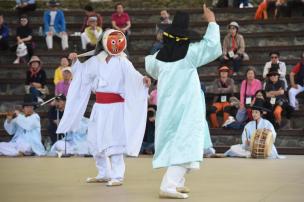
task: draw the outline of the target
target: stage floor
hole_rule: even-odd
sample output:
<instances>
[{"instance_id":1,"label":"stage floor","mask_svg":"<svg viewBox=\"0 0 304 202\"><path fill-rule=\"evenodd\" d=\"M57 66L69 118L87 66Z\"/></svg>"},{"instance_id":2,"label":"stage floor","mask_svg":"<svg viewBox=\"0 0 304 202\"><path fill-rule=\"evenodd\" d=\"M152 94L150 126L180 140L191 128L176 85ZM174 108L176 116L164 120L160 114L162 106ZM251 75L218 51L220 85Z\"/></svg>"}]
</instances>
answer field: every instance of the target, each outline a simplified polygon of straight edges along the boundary
<instances>
[{"instance_id":1,"label":"stage floor","mask_svg":"<svg viewBox=\"0 0 304 202\"><path fill-rule=\"evenodd\" d=\"M158 199L159 186L164 169L154 170L150 167L152 158L143 156L139 158L126 158L126 176L124 185L120 187L106 187L105 184L85 184L86 177L96 175L94 160L91 158L79 158L75 157L62 159L54 158L42 158L32 157L12 158L0 157L0 202L7 202L113 202L139 202L162 201L177 201L175 200ZM190 198L185 200L190 202L194 201L201 202L265 202L304 202L304 156L287 156L287 159L281 160L264 160L221 158L205 159L203 164L201 170L191 173L186 176L187 181L186 185L191 189Z\"/></svg>"}]
</instances>

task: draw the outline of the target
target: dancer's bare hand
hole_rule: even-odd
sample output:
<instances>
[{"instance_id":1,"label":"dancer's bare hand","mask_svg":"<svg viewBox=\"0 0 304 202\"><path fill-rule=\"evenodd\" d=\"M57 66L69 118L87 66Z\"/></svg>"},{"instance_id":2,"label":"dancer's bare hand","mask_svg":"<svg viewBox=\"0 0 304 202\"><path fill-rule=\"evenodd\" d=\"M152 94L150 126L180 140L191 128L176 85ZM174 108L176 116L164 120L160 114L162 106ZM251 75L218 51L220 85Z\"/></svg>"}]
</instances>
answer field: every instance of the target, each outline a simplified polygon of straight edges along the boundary
<instances>
[{"instance_id":1,"label":"dancer's bare hand","mask_svg":"<svg viewBox=\"0 0 304 202\"><path fill-rule=\"evenodd\" d=\"M204 4L203 7L203 18L208 22L215 22L215 16L213 12L208 8L207 9L206 4Z\"/></svg>"},{"instance_id":2,"label":"dancer's bare hand","mask_svg":"<svg viewBox=\"0 0 304 202\"><path fill-rule=\"evenodd\" d=\"M69 54L68 59L70 59L72 62L73 64L77 59L77 53L73 52Z\"/></svg>"},{"instance_id":3,"label":"dancer's bare hand","mask_svg":"<svg viewBox=\"0 0 304 202\"><path fill-rule=\"evenodd\" d=\"M146 87L149 88L151 84L151 79L149 77L145 76L144 75L143 81Z\"/></svg>"}]
</instances>

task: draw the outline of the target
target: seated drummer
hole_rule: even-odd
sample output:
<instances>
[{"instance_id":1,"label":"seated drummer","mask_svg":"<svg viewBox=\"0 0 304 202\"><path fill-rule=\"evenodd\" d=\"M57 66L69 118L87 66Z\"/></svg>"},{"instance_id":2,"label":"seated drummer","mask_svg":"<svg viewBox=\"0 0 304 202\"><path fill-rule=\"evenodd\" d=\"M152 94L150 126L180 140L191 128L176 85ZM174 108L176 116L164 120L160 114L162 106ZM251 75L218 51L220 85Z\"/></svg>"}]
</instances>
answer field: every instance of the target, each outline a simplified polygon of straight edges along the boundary
<instances>
[{"instance_id":1,"label":"seated drummer","mask_svg":"<svg viewBox=\"0 0 304 202\"><path fill-rule=\"evenodd\" d=\"M276 133L273 126L270 121L267 120L262 118L264 114L271 111L266 108L265 107L265 103L263 99L256 98L254 105L252 107L252 114L253 120L247 123L242 134L242 144L234 145L224 154L225 156L238 157L247 157L247 158L251 156L250 147L250 142L251 138L254 134L257 129L267 129L271 131L273 137L273 141L274 143L276 137ZM272 156L268 157L274 159L279 158L278 152L273 144L272 149L271 155Z\"/></svg>"},{"instance_id":2,"label":"seated drummer","mask_svg":"<svg viewBox=\"0 0 304 202\"><path fill-rule=\"evenodd\" d=\"M212 90L211 92L215 94L213 101L212 107L212 111L210 115L211 127L214 128L219 128L219 124L217 118L217 113L223 111L223 123L228 119L229 115L225 110L226 107L230 106L229 99L233 95L234 91L234 80L231 78L229 78L230 69L226 66L221 66L218 70L219 74L219 78L215 79L212 85Z\"/></svg>"}]
</instances>

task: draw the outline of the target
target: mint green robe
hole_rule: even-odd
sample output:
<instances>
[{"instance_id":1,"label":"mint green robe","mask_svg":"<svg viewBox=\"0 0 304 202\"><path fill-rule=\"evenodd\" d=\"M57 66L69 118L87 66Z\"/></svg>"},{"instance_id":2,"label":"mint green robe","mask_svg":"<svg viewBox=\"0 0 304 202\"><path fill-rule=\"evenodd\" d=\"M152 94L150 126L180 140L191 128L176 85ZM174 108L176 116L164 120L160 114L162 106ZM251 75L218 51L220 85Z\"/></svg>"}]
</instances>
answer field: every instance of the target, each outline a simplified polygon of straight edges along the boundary
<instances>
[{"instance_id":1,"label":"mint green robe","mask_svg":"<svg viewBox=\"0 0 304 202\"><path fill-rule=\"evenodd\" d=\"M205 35L200 42L190 43L187 54L183 59L173 62L165 62L157 60L156 56L158 52L153 55L145 56L145 64L146 70L153 78L158 80L158 97L156 121L155 144L155 153L153 163L153 168L167 167L175 165L188 165L197 167L198 162L202 161L203 153L204 140L208 125L206 124L205 105L202 100L199 76L198 77L197 68L214 60L222 54L219 26L216 23L210 22Z\"/></svg>"}]
</instances>

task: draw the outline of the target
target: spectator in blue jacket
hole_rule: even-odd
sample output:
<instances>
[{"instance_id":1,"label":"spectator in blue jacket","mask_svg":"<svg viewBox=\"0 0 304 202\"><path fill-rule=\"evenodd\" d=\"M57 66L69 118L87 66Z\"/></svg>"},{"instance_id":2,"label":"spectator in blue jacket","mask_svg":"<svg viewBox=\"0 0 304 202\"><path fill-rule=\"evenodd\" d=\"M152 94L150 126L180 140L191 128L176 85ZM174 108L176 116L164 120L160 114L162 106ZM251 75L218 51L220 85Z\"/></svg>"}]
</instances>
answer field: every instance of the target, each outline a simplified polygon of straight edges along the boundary
<instances>
[{"instance_id":1,"label":"spectator in blue jacket","mask_svg":"<svg viewBox=\"0 0 304 202\"><path fill-rule=\"evenodd\" d=\"M9 47L8 41L9 33L9 29L6 23L4 23L4 18L3 14L0 13L0 50L7 50Z\"/></svg>"},{"instance_id":2,"label":"spectator in blue jacket","mask_svg":"<svg viewBox=\"0 0 304 202\"><path fill-rule=\"evenodd\" d=\"M64 14L62 10L56 8L60 4L54 0L50 0L48 4L50 8L51 9L46 11L45 10L43 19L44 21L44 30L46 37L46 41L48 49L52 49L53 47L53 37L54 35L60 38L61 38L61 43L63 51L64 50L68 49L68 36L66 30L66 26Z\"/></svg>"}]
</instances>

